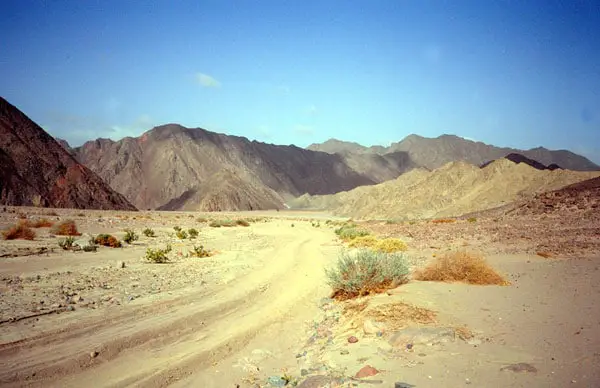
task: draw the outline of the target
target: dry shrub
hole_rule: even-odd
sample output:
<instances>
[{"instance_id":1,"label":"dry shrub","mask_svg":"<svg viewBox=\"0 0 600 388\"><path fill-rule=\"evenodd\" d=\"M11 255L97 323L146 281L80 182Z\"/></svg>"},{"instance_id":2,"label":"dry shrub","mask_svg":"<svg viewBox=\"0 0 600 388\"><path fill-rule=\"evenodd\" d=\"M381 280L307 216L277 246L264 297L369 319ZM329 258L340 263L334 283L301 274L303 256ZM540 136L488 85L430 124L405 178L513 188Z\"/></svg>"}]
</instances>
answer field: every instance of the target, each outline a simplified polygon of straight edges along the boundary
<instances>
[{"instance_id":1,"label":"dry shrub","mask_svg":"<svg viewBox=\"0 0 600 388\"><path fill-rule=\"evenodd\" d=\"M332 298L343 300L383 292L406 282L408 273L408 267L404 256L397 254L388 254L367 249L361 249L352 255L347 252L342 252L334 268L325 270L328 279L328 283L333 289Z\"/></svg>"},{"instance_id":2,"label":"dry shrub","mask_svg":"<svg viewBox=\"0 0 600 388\"><path fill-rule=\"evenodd\" d=\"M472 331L466 326L462 326L460 327L456 327L454 330L456 336L465 341L466 341L474 337L474 335Z\"/></svg>"},{"instance_id":3,"label":"dry shrub","mask_svg":"<svg viewBox=\"0 0 600 388\"><path fill-rule=\"evenodd\" d=\"M457 221L454 219L435 219L430 222L437 224L440 223L453 223Z\"/></svg>"},{"instance_id":4,"label":"dry shrub","mask_svg":"<svg viewBox=\"0 0 600 388\"><path fill-rule=\"evenodd\" d=\"M390 331L398 330L406 327L409 323L428 324L432 324L436 322L437 313L431 310L403 302L399 302L377 306L366 311L366 318L385 323L386 329Z\"/></svg>"},{"instance_id":5,"label":"dry shrub","mask_svg":"<svg viewBox=\"0 0 600 388\"><path fill-rule=\"evenodd\" d=\"M81 234L77 229L76 223L72 220L65 220L53 226L52 233L56 235L67 236L80 236Z\"/></svg>"},{"instance_id":6,"label":"dry shrub","mask_svg":"<svg viewBox=\"0 0 600 388\"><path fill-rule=\"evenodd\" d=\"M405 242L399 239L395 238L385 238L387 239L380 240L376 246L376 249L382 252L388 253L392 253L402 251L406 251L408 247Z\"/></svg>"},{"instance_id":7,"label":"dry shrub","mask_svg":"<svg viewBox=\"0 0 600 388\"><path fill-rule=\"evenodd\" d=\"M122 246L121 242L115 237L111 235L107 234L100 234L94 238L93 242L98 245L105 246L113 248L118 248Z\"/></svg>"},{"instance_id":8,"label":"dry shrub","mask_svg":"<svg viewBox=\"0 0 600 388\"><path fill-rule=\"evenodd\" d=\"M539 251L535 253L537 254L536 255L540 256L544 258L550 258L554 256L549 252L543 251Z\"/></svg>"},{"instance_id":9,"label":"dry shrub","mask_svg":"<svg viewBox=\"0 0 600 388\"><path fill-rule=\"evenodd\" d=\"M46 218L42 218L34 221L30 221L28 225L34 228L38 228L51 227L54 225L54 222L49 220Z\"/></svg>"},{"instance_id":10,"label":"dry shrub","mask_svg":"<svg viewBox=\"0 0 600 388\"><path fill-rule=\"evenodd\" d=\"M36 232L24 223L20 223L2 231L3 238L6 240L22 239L27 240L33 240L36 236Z\"/></svg>"},{"instance_id":11,"label":"dry shrub","mask_svg":"<svg viewBox=\"0 0 600 388\"><path fill-rule=\"evenodd\" d=\"M435 261L424 268L416 272L413 277L417 280L428 281L455 282L462 282L470 284L483 285L507 285L508 283L505 279L489 266L482 256L464 251L456 251L437 258Z\"/></svg>"},{"instance_id":12,"label":"dry shrub","mask_svg":"<svg viewBox=\"0 0 600 388\"><path fill-rule=\"evenodd\" d=\"M379 240L375 237L371 235L366 235L368 236L361 236L357 237L350 241L349 246L349 247L356 248L372 248L376 247L379 242Z\"/></svg>"},{"instance_id":13,"label":"dry shrub","mask_svg":"<svg viewBox=\"0 0 600 388\"><path fill-rule=\"evenodd\" d=\"M250 225L250 224L247 220L243 219L239 219L237 220L236 221L236 225L245 227L249 227Z\"/></svg>"}]
</instances>

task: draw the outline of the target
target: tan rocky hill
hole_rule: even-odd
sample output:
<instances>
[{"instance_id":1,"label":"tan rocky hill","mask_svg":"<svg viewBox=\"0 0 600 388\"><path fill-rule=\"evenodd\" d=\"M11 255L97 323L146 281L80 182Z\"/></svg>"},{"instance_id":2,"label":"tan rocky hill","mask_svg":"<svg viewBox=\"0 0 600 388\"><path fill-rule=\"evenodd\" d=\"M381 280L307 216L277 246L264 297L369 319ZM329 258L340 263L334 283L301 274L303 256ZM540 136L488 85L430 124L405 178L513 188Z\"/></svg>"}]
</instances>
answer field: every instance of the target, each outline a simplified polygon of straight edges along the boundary
<instances>
[{"instance_id":1,"label":"tan rocky hill","mask_svg":"<svg viewBox=\"0 0 600 388\"><path fill-rule=\"evenodd\" d=\"M172 124L157 127L136 138L125 138L117 142L106 139L91 141L73 150L78 160L100 175L112 188L123 194L136 206L143 209L165 207L187 208L186 201L191 200L191 207L207 202L214 203L214 195L205 201L203 196L215 190L209 190L209 185L215 186L213 176L224 170L236 172L237 184L243 183L238 189L240 199L232 202L224 201L221 210L238 210L238 205L264 204L270 208L283 199L291 198L305 193L316 194L329 194L365 185L370 185L394 178L415 165L404 154L349 156L312 151L293 146L281 146L250 141L246 138L215 133L198 128L192 129ZM255 197L260 192L267 196L260 200L246 201L241 198ZM225 185L233 196L234 183ZM237 205L230 209L223 206L227 203ZM275 201L273 191L280 197Z\"/></svg>"},{"instance_id":2,"label":"tan rocky hill","mask_svg":"<svg viewBox=\"0 0 600 388\"><path fill-rule=\"evenodd\" d=\"M44 206L62 208L101 209L115 209L136 210L122 195L113 190L94 173L79 163L53 138L17 108L0 96L0 203L5 205Z\"/></svg>"},{"instance_id":3,"label":"tan rocky hill","mask_svg":"<svg viewBox=\"0 0 600 388\"><path fill-rule=\"evenodd\" d=\"M556 165L567 169L579 171L589 171L600 170L599 166L582 156L566 150L551 150L541 147L525 150L520 150L509 148L503 148L469 140L453 135L442 135L436 138L428 138L412 134L397 143L393 143L388 147L364 147L358 144L339 141L333 139L321 144L312 144L307 148L330 153L372 153L385 154L391 152L406 152L414 164L430 169L436 169L450 162L462 160L475 165L481 165L506 156L513 153L517 153L547 166Z\"/></svg>"},{"instance_id":4,"label":"tan rocky hill","mask_svg":"<svg viewBox=\"0 0 600 388\"><path fill-rule=\"evenodd\" d=\"M435 170L415 169L393 180L369 187L362 187L346 192L325 196L313 196L305 195L289 203L295 208L327 209L338 215L370 219L407 219L455 216L501 206L537 193L558 189L567 185L600 176L600 171L592 172L580 172L560 169L554 170L540 170L523 163L517 164L507 159L499 159L482 168L465 162L451 162Z\"/></svg>"}]
</instances>

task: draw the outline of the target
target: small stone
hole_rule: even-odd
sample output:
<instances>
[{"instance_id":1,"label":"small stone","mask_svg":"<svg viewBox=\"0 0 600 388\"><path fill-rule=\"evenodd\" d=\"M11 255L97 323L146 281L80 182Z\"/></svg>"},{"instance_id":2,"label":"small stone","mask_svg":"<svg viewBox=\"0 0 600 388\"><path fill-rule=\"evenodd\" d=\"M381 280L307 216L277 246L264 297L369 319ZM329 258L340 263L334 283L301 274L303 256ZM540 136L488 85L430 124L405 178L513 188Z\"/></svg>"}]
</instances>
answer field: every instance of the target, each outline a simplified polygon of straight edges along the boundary
<instances>
[{"instance_id":1,"label":"small stone","mask_svg":"<svg viewBox=\"0 0 600 388\"><path fill-rule=\"evenodd\" d=\"M307 378L301 383L296 388L323 388L331 386L332 380L330 377L322 375L314 375L316 376L311 376Z\"/></svg>"},{"instance_id":2,"label":"small stone","mask_svg":"<svg viewBox=\"0 0 600 388\"><path fill-rule=\"evenodd\" d=\"M406 347L409 351L410 350L413 348L413 344L410 343L406 345Z\"/></svg>"},{"instance_id":3,"label":"small stone","mask_svg":"<svg viewBox=\"0 0 600 388\"><path fill-rule=\"evenodd\" d=\"M342 349L340 352L341 355L347 355L349 354L349 350L346 349Z\"/></svg>"},{"instance_id":4,"label":"small stone","mask_svg":"<svg viewBox=\"0 0 600 388\"><path fill-rule=\"evenodd\" d=\"M117 268L126 268L126 265L124 261L118 261L117 264Z\"/></svg>"},{"instance_id":5,"label":"small stone","mask_svg":"<svg viewBox=\"0 0 600 388\"><path fill-rule=\"evenodd\" d=\"M92 351L91 353L90 351L90 358L92 358L92 359L97 357L100 354L96 351Z\"/></svg>"},{"instance_id":6,"label":"small stone","mask_svg":"<svg viewBox=\"0 0 600 388\"><path fill-rule=\"evenodd\" d=\"M371 366L370 365L366 365L357 372L355 376L357 378L361 378L373 376L379 373L379 371Z\"/></svg>"},{"instance_id":7,"label":"small stone","mask_svg":"<svg viewBox=\"0 0 600 388\"><path fill-rule=\"evenodd\" d=\"M375 334L380 331L380 329L372 320L368 319L364 321L363 326L363 330L365 334Z\"/></svg>"},{"instance_id":8,"label":"small stone","mask_svg":"<svg viewBox=\"0 0 600 388\"><path fill-rule=\"evenodd\" d=\"M84 301L84 298L79 295L75 297L74 300L76 303L80 303Z\"/></svg>"},{"instance_id":9,"label":"small stone","mask_svg":"<svg viewBox=\"0 0 600 388\"><path fill-rule=\"evenodd\" d=\"M408 383L402 382L395 382L394 384L394 388L411 388L416 387L413 385Z\"/></svg>"},{"instance_id":10,"label":"small stone","mask_svg":"<svg viewBox=\"0 0 600 388\"><path fill-rule=\"evenodd\" d=\"M348 342L351 343L357 343L358 341L358 340L355 336L352 336L348 337Z\"/></svg>"},{"instance_id":11,"label":"small stone","mask_svg":"<svg viewBox=\"0 0 600 388\"><path fill-rule=\"evenodd\" d=\"M67 307L67 311L74 311L75 309L75 307L71 305Z\"/></svg>"},{"instance_id":12,"label":"small stone","mask_svg":"<svg viewBox=\"0 0 600 388\"><path fill-rule=\"evenodd\" d=\"M283 378L279 376L269 376L267 380L268 384L273 387L283 387L289 382Z\"/></svg>"}]
</instances>

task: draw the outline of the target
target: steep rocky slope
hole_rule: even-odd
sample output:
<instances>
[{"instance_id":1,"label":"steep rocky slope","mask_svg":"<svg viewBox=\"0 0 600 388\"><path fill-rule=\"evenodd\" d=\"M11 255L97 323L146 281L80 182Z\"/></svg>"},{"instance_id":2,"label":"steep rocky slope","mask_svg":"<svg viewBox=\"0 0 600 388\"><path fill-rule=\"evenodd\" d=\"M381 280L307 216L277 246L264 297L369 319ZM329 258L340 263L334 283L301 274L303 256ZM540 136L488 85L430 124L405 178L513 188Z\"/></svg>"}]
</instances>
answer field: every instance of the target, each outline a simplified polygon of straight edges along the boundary
<instances>
[{"instance_id":1,"label":"steep rocky slope","mask_svg":"<svg viewBox=\"0 0 600 388\"><path fill-rule=\"evenodd\" d=\"M312 151L293 146L281 146L251 141L245 138L214 133L198 128L192 129L173 124L156 127L137 138L125 138L117 142L105 138L88 142L73 151L79 161L94 171L116 190L123 194L139 208L157 208L166 205L171 201L185 207L183 198L195 198L193 203L204 202L198 195L209 192L205 183L212 176L224 170L235 171L238 177L255 188L254 193L272 190L285 199L291 198L305 193L316 194L329 194L394 178L415 165L402 153L383 156L346 156ZM271 207L274 198L269 194L267 201ZM245 184L238 189L242 191L249 186Z\"/></svg>"},{"instance_id":2,"label":"steep rocky slope","mask_svg":"<svg viewBox=\"0 0 600 388\"><path fill-rule=\"evenodd\" d=\"M453 135L442 135L436 138L428 138L412 134L397 143L393 143L388 147L364 147L357 144L331 140L321 144L312 144L307 148L332 153L342 153L350 151L356 153L374 153L385 154L391 152L406 152L414 164L431 169L439 168L449 162L462 160L472 164L479 165L501 158L512 153L517 153L547 166L556 165L568 169L578 171L589 171L600 170L600 167L584 157L566 150L550 150L540 147L527 150L520 150L509 148L503 148L469 140Z\"/></svg>"},{"instance_id":3,"label":"steep rocky slope","mask_svg":"<svg viewBox=\"0 0 600 388\"><path fill-rule=\"evenodd\" d=\"M61 208L104 209L117 209L136 210L122 195L113 190L94 173L79 163L53 138L17 108L0 96L0 203L7 205L37 205Z\"/></svg>"},{"instance_id":4,"label":"steep rocky slope","mask_svg":"<svg viewBox=\"0 0 600 388\"><path fill-rule=\"evenodd\" d=\"M332 210L335 214L359 218L402 219L427 218L449 216L458 216L463 214L496 207L518 200L530 195L560 188L573 183L600 176L600 172L579 172L567 170L539 170L524 163L517 164L507 159L499 159L482 168L465 162L451 162L433 171L422 169L415 169L393 180L369 187L361 187L350 191L327 196L303 196L291 202L292 207L323 209Z\"/></svg>"}]
</instances>

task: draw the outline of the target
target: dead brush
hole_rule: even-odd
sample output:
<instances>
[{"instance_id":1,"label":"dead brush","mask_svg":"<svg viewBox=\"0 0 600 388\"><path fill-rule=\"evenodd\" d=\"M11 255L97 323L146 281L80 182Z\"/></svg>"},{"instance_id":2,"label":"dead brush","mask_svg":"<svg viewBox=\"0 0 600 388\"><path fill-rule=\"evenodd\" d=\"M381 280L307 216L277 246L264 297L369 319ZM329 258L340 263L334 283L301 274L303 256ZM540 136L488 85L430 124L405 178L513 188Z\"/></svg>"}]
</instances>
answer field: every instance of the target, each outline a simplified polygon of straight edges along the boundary
<instances>
[{"instance_id":1,"label":"dead brush","mask_svg":"<svg viewBox=\"0 0 600 388\"><path fill-rule=\"evenodd\" d=\"M410 323L425 324L432 324L436 323L437 313L431 310L403 302L397 302L373 307L365 312L365 318L384 323L387 330L394 331L407 327Z\"/></svg>"},{"instance_id":2,"label":"dead brush","mask_svg":"<svg viewBox=\"0 0 600 388\"><path fill-rule=\"evenodd\" d=\"M51 232L56 235L67 236L79 236L82 234L78 230L76 225L73 220L66 220L54 225Z\"/></svg>"},{"instance_id":3,"label":"dead brush","mask_svg":"<svg viewBox=\"0 0 600 388\"><path fill-rule=\"evenodd\" d=\"M545 251L539 251L535 253L537 255L544 258L549 258L553 257L552 253Z\"/></svg>"},{"instance_id":4,"label":"dead brush","mask_svg":"<svg viewBox=\"0 0 600 388\"><path fill-rule=\"evenodd\" d=\"M436 224L449 223L453 223L457 221L455 219L451 219L447 218L448 219L435 219L431 221L432 223Z\"/></svg>"},{"instance_id":5,"label":"dead brush","mask_svg":"<svg viewBox=\"0 0 600 388\"><path fill-rule=\"evenodd\" d=\"M477 285L508 285L509 283L499 274L492 268L488 264L480 254L475 254L464 251L458 251L443 255L424 268L415 272L413 278L417 280L426 281L453 282L460 282Z\"/></svg>"},{"instance_id":6,"label":"dead brush","mask_svg":"<svg viewBox=\"0 0 600 388\"><path fill-rule=\"evenodd\" d=\"M52 227L54 224L54 222L49 220L46 218L42 218L34 221L30 221L28 225L34 228L39 228Z\"/></svg>"},{"instance_id":7,"label":"dead brush","mask_svg":"<svg viewBox=\"0 0 600 388\"><path fill-rule=\"evenodd\" d=\"M2 231L2 233L4 240L13 240L18 239L29 240L33 240L36 236L35 231L30 228L26 223L18 223Z\"/></svg>"}]
</instances>

